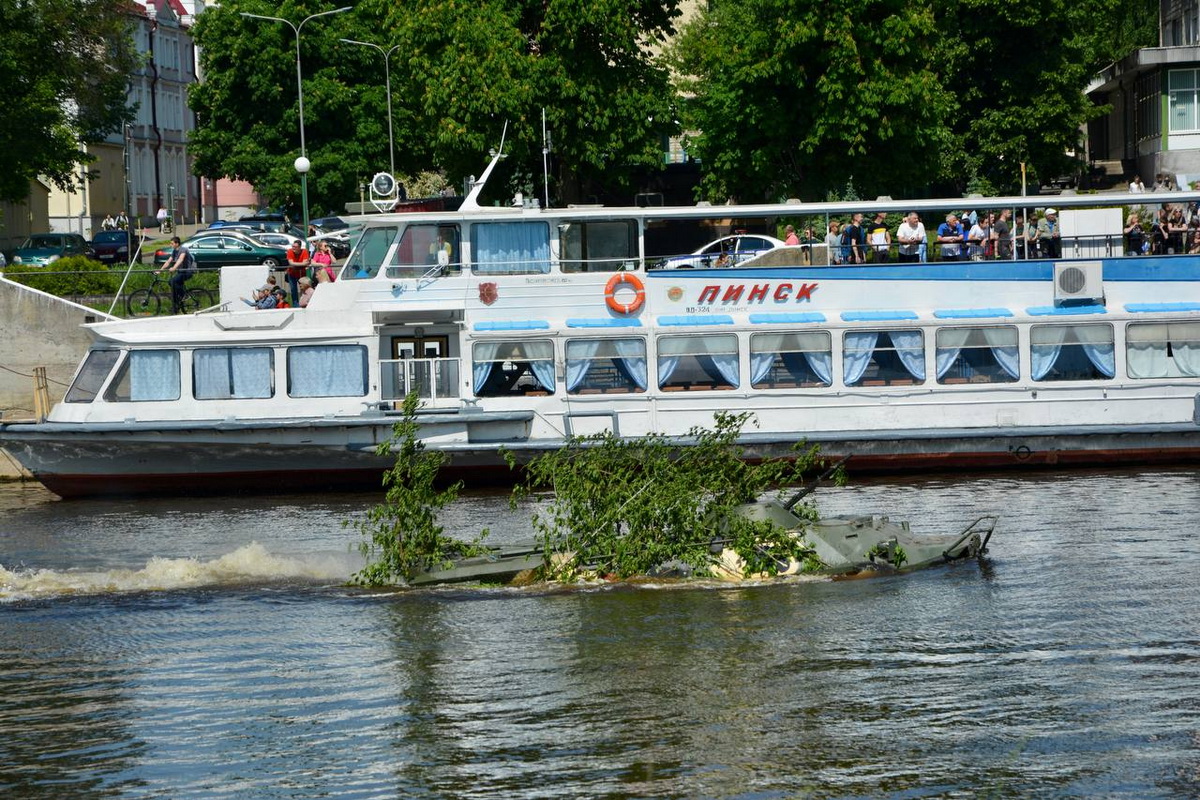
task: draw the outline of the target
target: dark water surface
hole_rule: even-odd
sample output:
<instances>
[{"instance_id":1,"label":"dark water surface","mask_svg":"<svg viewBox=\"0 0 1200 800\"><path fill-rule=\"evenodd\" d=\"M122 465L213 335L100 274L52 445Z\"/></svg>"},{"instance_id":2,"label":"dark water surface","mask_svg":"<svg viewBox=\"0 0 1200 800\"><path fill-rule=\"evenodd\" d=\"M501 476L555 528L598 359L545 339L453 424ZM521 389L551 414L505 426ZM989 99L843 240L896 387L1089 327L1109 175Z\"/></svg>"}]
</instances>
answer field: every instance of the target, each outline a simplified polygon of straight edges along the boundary
<instances>
[{"instance_id":1,"label":"dark water surface","mask_svg":"<svg viewBox=\"0 0 1200 800\"><path fill-rule=\"evenodd\" d=\"M359 562L349 547L358 536L341 525L376 501L369 495L119 502L59 502L37 488L0 487L0 796L19 798L493 798L662 797L685 798L1175 798L1200 796L1200 549L1196 538L1200 477L1181 471L1082 472L865 484L820 493L824 513L886 512L930 533L950 533L985 512L1003 515L988 558L908 576L715 588L616 585L576 590L436 590L368 593L344 585ZM502 496L473 494L456 505L448 527L468 533L490 525L496 542L528 537L527 512L510 512Z\"/></svg>"}]
</instances>

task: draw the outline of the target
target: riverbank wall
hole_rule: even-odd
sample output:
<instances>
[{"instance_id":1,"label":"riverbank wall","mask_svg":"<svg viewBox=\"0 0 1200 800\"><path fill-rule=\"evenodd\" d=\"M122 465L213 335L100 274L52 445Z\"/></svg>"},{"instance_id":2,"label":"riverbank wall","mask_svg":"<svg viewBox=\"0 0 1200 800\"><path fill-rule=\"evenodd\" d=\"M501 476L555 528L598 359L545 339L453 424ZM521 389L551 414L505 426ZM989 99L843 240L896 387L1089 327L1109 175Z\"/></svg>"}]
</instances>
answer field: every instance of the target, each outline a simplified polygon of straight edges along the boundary
<instances>
[{"instance_id":1,"label":"riverbank wall","mask_svg":"<svg viewBox=\"0 0 1200 800\"><path fill-rule=\"evenodd\" d=\"M5 344L0 350L0 421L30 419L34 418L34 367L45 367L51 404L61 398L83 354L91 343L91 336L81 325L109 318L103 313L3 278L0 272L0 340ZM0 480L21 478L23 473L7 453L0 453Z\"/></svg>"}]
</instances>

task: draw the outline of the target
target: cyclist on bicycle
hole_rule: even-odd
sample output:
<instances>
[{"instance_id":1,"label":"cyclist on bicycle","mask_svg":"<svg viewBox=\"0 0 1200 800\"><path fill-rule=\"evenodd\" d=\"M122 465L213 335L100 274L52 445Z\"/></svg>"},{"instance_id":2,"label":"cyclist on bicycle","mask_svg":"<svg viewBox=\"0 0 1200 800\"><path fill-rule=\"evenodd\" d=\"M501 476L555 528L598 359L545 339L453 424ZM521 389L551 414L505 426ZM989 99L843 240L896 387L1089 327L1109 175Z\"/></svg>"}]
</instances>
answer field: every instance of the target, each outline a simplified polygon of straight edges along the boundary
<instances>
[{"instance_id":1,"label":"cyclist on bicycle","mask_svg":"<svg viewBox=\"0 0 1200 800\"><path fill-rule=\"evenodd\" d=\"M154 274L158 274L166 270L173 273L169 281L172 292L172 314L182 313L187 281L196 273L196 265L195 258L186 247L182 245L179 236L174 236L171 241L173 246L172 252L163 265Z\"/></svg>"}]
</instances>

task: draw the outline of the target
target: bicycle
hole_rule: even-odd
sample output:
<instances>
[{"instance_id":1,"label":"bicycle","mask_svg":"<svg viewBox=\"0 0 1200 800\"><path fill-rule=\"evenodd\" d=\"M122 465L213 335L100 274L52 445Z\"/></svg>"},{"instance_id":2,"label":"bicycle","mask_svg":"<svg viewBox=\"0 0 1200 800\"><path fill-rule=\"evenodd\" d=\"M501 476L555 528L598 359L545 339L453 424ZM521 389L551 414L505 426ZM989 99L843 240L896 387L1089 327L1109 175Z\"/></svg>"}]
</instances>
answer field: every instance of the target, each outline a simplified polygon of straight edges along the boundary
<instances>
[{"instance_id":1,"label":"bicycle","mask_svg":"<svg viewBox=\"0 0 1200 800\"><path fill-rule=\"evenodd\" d=\"M169 307L172 301L169 280L160 274L155 274L152 283L149 287L136 290L128 294L126 301L127 317L150 317L159 315L164 303ZM186 288L184 293L182 313L189 314L217 305L217 299L212 291L202 288Z\"/></svg>"}]
</instances>

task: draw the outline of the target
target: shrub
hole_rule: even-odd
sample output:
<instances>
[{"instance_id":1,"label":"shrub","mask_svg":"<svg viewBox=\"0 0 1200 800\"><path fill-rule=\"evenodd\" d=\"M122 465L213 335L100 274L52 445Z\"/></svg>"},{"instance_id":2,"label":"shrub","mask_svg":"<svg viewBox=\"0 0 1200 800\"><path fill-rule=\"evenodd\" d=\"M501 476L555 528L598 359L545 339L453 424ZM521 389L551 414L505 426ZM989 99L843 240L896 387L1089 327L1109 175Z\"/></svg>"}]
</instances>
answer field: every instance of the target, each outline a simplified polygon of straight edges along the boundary
<instances>
[{"instance_id":1,"label":"shrub","mask_svg":"<svg viewBox=\"0 0 1200 800\"><path fill-rule=\"evenodd\" d=\"M56 261L49 267L11 265L4 270L6 277L31 287L60 297L73 296L91 296L113 294L121 282L118 274L111 272L105 265L84 256L70 256Z\"/></svg>"}]
</instances>

